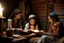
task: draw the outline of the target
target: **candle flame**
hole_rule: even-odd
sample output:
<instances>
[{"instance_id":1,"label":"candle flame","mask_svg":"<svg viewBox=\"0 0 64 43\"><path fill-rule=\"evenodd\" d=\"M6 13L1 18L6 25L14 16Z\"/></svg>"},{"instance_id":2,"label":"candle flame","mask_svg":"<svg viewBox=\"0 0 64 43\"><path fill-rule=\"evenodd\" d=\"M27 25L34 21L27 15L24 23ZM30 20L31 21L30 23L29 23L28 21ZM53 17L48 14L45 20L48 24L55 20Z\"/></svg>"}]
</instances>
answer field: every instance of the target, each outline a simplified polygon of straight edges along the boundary
<instances>
[{"instance_id":1,"label":"candle flame","mask_svg":"<svg viewBox=\"0 0 64 43\"><path fill-rule=\"evenodd\" d=\"M3 9L1 5L1 2L0 4L0 18L4 17L3 16L2 13Z\"/></svg>"}]
</instances>

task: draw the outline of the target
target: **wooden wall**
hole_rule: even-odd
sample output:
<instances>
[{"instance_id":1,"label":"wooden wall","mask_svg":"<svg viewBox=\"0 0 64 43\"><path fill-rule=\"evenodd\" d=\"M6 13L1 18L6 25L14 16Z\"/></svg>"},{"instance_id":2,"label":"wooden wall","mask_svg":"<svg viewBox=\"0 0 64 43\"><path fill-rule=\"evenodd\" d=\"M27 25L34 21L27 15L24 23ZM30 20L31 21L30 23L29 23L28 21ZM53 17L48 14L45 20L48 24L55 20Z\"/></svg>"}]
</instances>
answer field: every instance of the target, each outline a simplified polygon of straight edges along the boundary
<instances>
[{"instance_id":1,"label":"wooden wall","mask_svg":"<svg viewBox=\"0 0 64 43\"><path fill-rule=\"evenodd\" d=\"M6 21L1 23L0 21L0 25L1 29L5 31L7 28L7 20L10 16L14 9L18 8L19 4L18 6L19 3L19 0L0 0L1 3L3 8L3 16L6 18L2 20Z\"/></svg>"},{"instance_id":2,"label":"wooden wall","mask_svg":"<svg viewBox=\"0 0 64 43\"><path fill-rule=\"evenodd\" d=\"M3 14L6 18L7 19L11 14L14 9L18 8L19 4L19 0L1 0L2 6L4 10L3 9Z\"/></svg>"},{"instance_id":3,"label":"wooden wall","mask_svg":"<svg viewBox=\"0 0 64 43\"><path fill-rule=\"evenodd\" d=\"M64 23L64 0L56 0L56 3L54 5L54 10L57 14L61 21Z\"/></svg>"},{"instance_id":4,"label":"wooden wall","mask_svg":"<svg viewBox=\"0 0 64 43\"><path fill-rule=\"evenodd\" d=\"M25 17L26 19L25 12L25 1L27 0L22 0L19 2L19 6L18 6L22 13L22 17L24 21L23 21L25 24Z\"/></svg>"},{"instance_id":5,"label":"wooden wall","mask_svg":"<svg viewBox=\"0 0 64 43\"><path fill-rule=\"evenodd\" d=\"M37 15L38 20L42 25L42 29L46 29L47 23L47 16L48 16L50 12L55 11L59 17L62 22L64 23L64 0L57 0L54 2L53 0L49 0L48 6L48 10L47 7L47 0L30 0L31 2L31 6L30 4L31 8L29 11L32 11L29 13L35 13L36 17ZM14 9L19 7L20 9L23 13L22 13L25 20L26 16L25 14L27 13L25 12L26 8L25 3L26 5L25 1L27 0L21 0L22 1L19 0L2 0L2 4L4 9L4 16L8 17ZM20 3L18 2L20 1ZM23 1L24 1L24 2L23 3Z\"/></svg>"},{"instance_id":6,"label":"wooden wall","mask_svg":"<svg viewBox=\"0 0 64 43\"><path fill-rule=\"evenodd\" d=\"M4 30L5 29L6 29L7 20L10 16L12 13L14 9L19 8L20 9L22 13L22 17L25 18L25 0L0 0L1 3L4 10L3 11L3 16L6 17L4 21L6 22L1 23Z\"/></svg>"},{"instance_id":7,"label":"wooden wall","mask_svg":"<svg viewBox=\"0 0 64 43\"><path fill-rule=\"evenodd\" d=\"M46 24L45 26L46 22L46 1L44 0L31 0L32 5L31 3L32 7L32 9L31 13L35 13L36 17L37 15L38 21L43 25L41 26L45 29Z\"/></svg>"},{"instance_id":8,"label":"wooden wall","mask_svg":"<svg viewBox=\"0 0 64 43\"><path fill-rule=\"evenodd\" d=\"M62 22L64 23L64 1L63 0L48 0L49 1L47 6L47 0L37 0L37 1L36 0L31 0L31 5L32 5L32 11L30 12L35 13L35 15L37 15L40 21L40 22L42 24L42 27L46 30L46 27L48 28L49 27L49 24L47 23L48 22L48 19L47 17L51 11L52 12L52 11L56 12ZM47 7L48 6L48 7Z\"/></svg>"}]
</instances>

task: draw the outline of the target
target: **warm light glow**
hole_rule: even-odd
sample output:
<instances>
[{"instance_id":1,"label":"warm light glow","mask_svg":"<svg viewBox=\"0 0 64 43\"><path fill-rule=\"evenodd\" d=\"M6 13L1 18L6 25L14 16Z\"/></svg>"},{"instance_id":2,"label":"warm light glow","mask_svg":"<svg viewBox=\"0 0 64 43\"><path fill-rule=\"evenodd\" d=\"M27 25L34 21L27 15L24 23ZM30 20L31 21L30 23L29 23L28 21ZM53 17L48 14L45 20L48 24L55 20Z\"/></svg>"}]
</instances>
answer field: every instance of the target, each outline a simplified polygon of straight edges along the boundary
<instances>
[{"instance_id":1,"label":"warm light glow","mask_svg":"<svg viewBox=\"0 0 64 43\"><path fill-rule=\"evenodd\" d=\"M39 32L39 30L34 30L34 32Z\"/></svg>"},{"instance_id":2,"label":"warm light glow","mask_svg":"<svg viewBox=\"0 0 64 43\"><path fill-rule=\"evenodd\" d=\"M3 8L1 6L1 2L0 5L0 18L4 16L2 14Z\"/></svg>"}]
</instances>

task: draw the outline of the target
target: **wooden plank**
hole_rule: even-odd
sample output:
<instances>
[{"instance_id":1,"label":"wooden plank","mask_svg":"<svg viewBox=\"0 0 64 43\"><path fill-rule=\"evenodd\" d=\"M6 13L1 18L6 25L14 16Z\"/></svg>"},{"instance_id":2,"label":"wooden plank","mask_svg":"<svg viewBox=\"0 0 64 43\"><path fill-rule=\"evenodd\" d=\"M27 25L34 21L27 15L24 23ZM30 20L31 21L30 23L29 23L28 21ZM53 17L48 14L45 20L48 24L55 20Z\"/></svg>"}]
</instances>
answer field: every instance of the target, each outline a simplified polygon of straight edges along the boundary
<instances>
[{"instance_id":1,"label":"wooden plank","mask_svg":"<svg viewBox=\"0 0 64 43\"><path fill-rule=\"evenodd\" d=\"M33 7L32 10L41 10L45 11L47 9L45 7L41 7L37 8L38 7Z\"/></svg>"},{"instance_id":2,"label":"wooden plank","mask_svg":"<svg viewBox=\"0 0 64 43\"><path fill-rule=\"evenodd\" d=\"M32 11L38 14L42 13L43 14L47 12L44 11Z\"/></svg>"},{"instance_id":3,"label":"wooden plank","mask_svg":"<svg viewBox=\"0 0 64 43\"><path fill-rule=\"evenodd\" d=\"M58 4L57 2L54 6L54 10L60 19L60 21L64 22L64 5L60 3Z\"/></svg>"},{"instance_id":4,"label":"wooden plank","mask_svg":"<svg viewBox=\"0 0 64 43\"><path fill-rule=\"evenodd\" d=\"M57 15L64 14L64 12L59 12L55 11Z\"/></svg>"},{"instance_id":5,"label":"wooden plank","mask_svg":"<svg viewBox=\"0 0 64 43\"><path fill-rule=\"evenodd\" d=\"M39 20L43 27L44 29L46 25L46 1L40 0L35 1L37 0L31 0L32 6L32 12L36 13L37 17L38 15Z\"/></svg>"},{"instance_id":6,"label":"wooden plank","mask_svg":"<svg viewBox=\"0 0 64 43\"><path fill-rule=\"evenodd\" d=\"M45 5L47 3L45 2L33 2L32 5Z\"/></svg>"},{"instance_id":7,"label":"wooden plank","mask_svg":"<svg viewBox=\"0 0 64 43\"><path fill-rule=\"evenodd\" d=\"M46 21L47 20L40 19L40 22L45 23Z\"/></svg>"},{"instance_id":8,"label":"wooden plank","mask_svg":"<svg viewBox=\"0 0 64 43\"><path fill-rule=\"evenodd\" d=\"M62 0L56 0L57 2Z\"/></svg>"},{"instance_id":9,"label":"wooden plank","mask_svg":"<svg viewBox=\"0 0 64 43\"><path fill-rule=\"evenodd\" d=\"M59 7L63 6L64 8L64 4L58 4L60 5L56 4L55 3L54 7Z\"/></svg>"},{"instance_id":10,"label":"wooden plank","mask_svg":"<svg viewBox=\"0 0 64 43\"><path fill-rule=\"evenodd\" d=\"M60 4L64 3L64 1L60 0L61 1L56 1L55 4Z\"/></svg>"},{"instance_id":11,"label":"wooden plank","mask_svg":"<svg viewBox=\"0 0 64 43\"><path fill-rule=\"evenodd\" d=\"M59 20L64 22L64 19L61 19Z\"/></svg>"},{"instance_id":12,"label":"wooden plank","mask_svg":"<svg viewBox=\"0 0 64 43\"><path fill-rule=\"evenodd\" d=\"M53 8L57 10L64 9L64 7L62 6L57 6L59 7L55 7Z\"/></svg>"},{"instance_id":13,"label":"wooden plank","mask_svg":"<svg viewBox=\"0 0 64 43\"><path fill-rule=\"evenodd\" d=\"M64 19L64 16L57 16L61 19Z\"/></svg>"},{"instance_id":14,"label":"wooden plank","mask_svg":"<svg viewBox=\"0 0 64 43\"><path fill-rule=\"evenodd\" d=\"M36 15L40 16L38 17L46 17L46 14L40 14L42 13Z\"/></svg>"},{"instance_id":15,"label":"wooden plank","mask_svg":"<svg viewBox=\"0 0 64 43\"><path fill-rule=\"evenodd\" d=\"M44 8L40 8L36 9L31 9L34 11L43 11L47 9Z\"/></svg>"},{"instance_id":16,"label":"wooden plank","mask_svg":"<svg viewBox=\"0 0 64 43\"><path fill-rule=\"evenodd\" d=\"M34 3L37 2L35 3L42 2L46 2L46 0L31 0L32 3Z\"/></svg>"},{"instance_id":17,"label":"wooden plank","mask_svg":"<svg viewBox=\"0 0 64 43\"><path fill-rule=\"evenodd\" d=\"M42 13L45 14L44 10L31 10L36 12L38 13Z\"/></svg>"},{"instance_id":18,"label":"wooden plank","mask_svg":"<svg viewBox=\"0 0 64 43\"><path fill-rule=\"evenodd\" d=\"M64 16L64 14L56 14L59 16Z\"/></svg>"},{"instance_id":19,"label":"wooden plank","mask_svg":"<svg viewBox=\"0 0 64 43\"><path fill-rule=\"evenodd\" d=\"M59 12L64 12L64 8L59 8L61 9L58 8L53 10Z\"/></svg>"},{"instance_id":20,"label":"wooden plank","mask_svg":"<svg viewBox=\"0 0 64 43\"><path fill-rule=\"evenodd\" d=\"M39 17L41 16L37 17L42 21L45 21L46 19L46 17Z\"/></svg>"},{"instance_id":21,"label":"wooden plank","mask_svg":"<svg viewBox=\"0 0 64 43\"><path fill-rule=\"evenodd\" d=\"M34 5L31 7L38 8L42 8L46 7L46 5L42 5L34 6Z\"/></svg>"}]
</instances>

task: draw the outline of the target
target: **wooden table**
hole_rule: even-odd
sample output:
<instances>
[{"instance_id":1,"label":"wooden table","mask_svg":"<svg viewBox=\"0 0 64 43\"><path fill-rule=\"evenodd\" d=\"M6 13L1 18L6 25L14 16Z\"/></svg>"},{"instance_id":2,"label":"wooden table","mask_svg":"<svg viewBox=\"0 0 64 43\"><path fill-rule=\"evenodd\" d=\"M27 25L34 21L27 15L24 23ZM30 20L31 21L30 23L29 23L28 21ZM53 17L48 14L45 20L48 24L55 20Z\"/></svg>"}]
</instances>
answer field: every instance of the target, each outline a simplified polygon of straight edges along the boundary
<instances>
[{"instance_id":1,"label":"wooden table","mask_svg":"<svg viewBox=\"0 0 64 43\"><path fill-rule=\"evenodd\" d=\"M35 35L35 33L31 33L33 34L23 35L22 34L20 38L20 35L19 38L13 37L0 37L0 43L28 43L29 40L35 36L37 37L36 34L37 34L41 34L40 33L36 33Z\"/></svg>"},{"instance_id":2,"label":"wooden table","mask_svg":"<svg viewBox=\"0 0 64 43\"><path fill-rule=\"evenodd\" d=\"M18 38L6 37L0 37L0 43L26 43L27 41L27 39L23 37L22 38Z\"/></svg>"}]
</instances>

